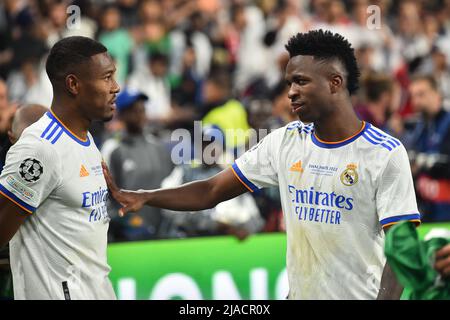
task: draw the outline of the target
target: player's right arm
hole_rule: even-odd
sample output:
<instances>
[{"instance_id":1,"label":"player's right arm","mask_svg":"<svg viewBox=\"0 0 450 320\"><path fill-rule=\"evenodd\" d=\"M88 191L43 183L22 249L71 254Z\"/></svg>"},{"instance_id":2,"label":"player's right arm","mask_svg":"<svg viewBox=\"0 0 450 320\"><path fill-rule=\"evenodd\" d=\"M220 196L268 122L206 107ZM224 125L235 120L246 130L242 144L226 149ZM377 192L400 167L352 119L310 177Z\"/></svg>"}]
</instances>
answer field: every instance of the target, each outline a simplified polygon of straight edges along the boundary
<instances>
[{"instance_id":1,"label":"player's right arm","mask_svg":"<svg viewBox=\"0 0 450 320\"><path fill-rule=\"evenodd\" d=\"M8 151L5 164L0 176L0 247L6 245L30 215L34 214L37 208L48 196L57 185L61 176L61 165L58 157L55 157L54 151L49 143L43 142L40 138L29 135L21 139Z\"/></svg>"},{"instance_id":2,"label":"player's right arm","mask_svg":"<svg viewBox=\"0 0 450 320\"><path fill-rule=\"evenodd\" d=\"M123 206L119 211L119 215L123 215L129 212L135 212L140 210L145 205L177 211L197 211L211 208L215 206L219 203L230 199L242 194L248 190L238 179L233 172L231 168L226 169L212 177L208 179L187 183L177 187L173 188L150 190L141 190L135 191L119 189L112 178L106 165L103 162L103 168L105 179L112 197Z\"/></svg>"},{"instance_id":3,"label":"player's right arm","mask_svg":"<svg viewBox=\"0 0 450 320\"><path fill-rule=\"evenodd\" d=\"M2 194L0 194L0 248L6 245L11 239L25 220L29 214L29 213L12 201Z\"/></svg>"},{"instance_id":4,"label":"player's right arm","mask_svg":"<svg viewBox=\"0 0 450 320\"><path fill-rule=\"evenodd\" d=\"M407 153L405 148L402 145L390 152L388 160L379 180L378 190L376 196L377 212L380 223L385 233L394 225L402 221L409 221L414 222L417 226L421 223L419 211L418 211L412 175ZM403 289L390 265L387 261L383 270L377 299L386 300L400 299Z\"/></svg>"}]
</instances>

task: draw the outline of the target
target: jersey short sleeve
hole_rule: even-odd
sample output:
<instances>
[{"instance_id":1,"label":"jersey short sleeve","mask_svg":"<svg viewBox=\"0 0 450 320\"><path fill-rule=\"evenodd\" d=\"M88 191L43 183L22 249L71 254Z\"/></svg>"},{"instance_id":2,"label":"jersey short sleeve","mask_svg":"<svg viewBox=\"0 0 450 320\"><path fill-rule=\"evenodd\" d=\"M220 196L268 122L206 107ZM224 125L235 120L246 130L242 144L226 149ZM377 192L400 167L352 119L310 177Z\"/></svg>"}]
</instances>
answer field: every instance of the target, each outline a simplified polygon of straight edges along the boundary
<instances>
[{"instance_id":1,"label":"jersey short sleeve","mask_svg":"<svg viewBox=\"0 0 450 320\"><path fill-rule=\"evenodd\" d=\"M272 132L265 137L256 145L239 157L232 166L232 169L237 178L252 192L256 191L263 187L278 186L278 160L279 150L285 128L281 128Z\"/></svg>"},{"instance_id":2,"label":"jersey short sleeve","mask_svg":"<svg viewBox=\"0 0 450 320\"><path fill-rule=\"evenodd\" d=\"M401 146L398 148L394 149L381 175L376 196L377 209L379 221L383 228L387 227L401 221L408 220L420 225L420 215L418 211L410 165L405 147Z\"/></svg>"},{"instance_id":3,"label":"jersey short sleeve","mask_svg":"<svg viewBox=\"0 0 450 320\"><path fill-rule=\"evenodd\" d=\"M48 196L57 185L60 178L59 169L59 160L51 146L38 138L27 136L20 140L8 151L4 168L0 176L0 193L29 213L33 213L36 209Z\"/></svg>"}]
</instances>

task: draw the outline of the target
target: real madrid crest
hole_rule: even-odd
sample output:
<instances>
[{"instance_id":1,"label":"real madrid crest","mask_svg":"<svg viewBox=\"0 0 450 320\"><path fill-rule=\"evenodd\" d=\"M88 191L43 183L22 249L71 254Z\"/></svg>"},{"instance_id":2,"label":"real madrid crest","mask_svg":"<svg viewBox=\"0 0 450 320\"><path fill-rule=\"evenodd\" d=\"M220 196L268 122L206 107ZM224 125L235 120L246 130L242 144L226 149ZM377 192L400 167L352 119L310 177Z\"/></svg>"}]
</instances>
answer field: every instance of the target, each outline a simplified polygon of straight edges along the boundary
<instances>
[{"instance_id":1,"label":"real madrid crest","mask_svg":"<svg viewBox=\"0 0 450 320\"><path fill-rule=\"evenodd\" d=\"M347 165L347 169L343 171L340 177L341 182L345 185L347 186L351 186L357 183L358 181L358 174L356 170L357 169L357 165L352 163Z\"/></svg>"}]
</instances>

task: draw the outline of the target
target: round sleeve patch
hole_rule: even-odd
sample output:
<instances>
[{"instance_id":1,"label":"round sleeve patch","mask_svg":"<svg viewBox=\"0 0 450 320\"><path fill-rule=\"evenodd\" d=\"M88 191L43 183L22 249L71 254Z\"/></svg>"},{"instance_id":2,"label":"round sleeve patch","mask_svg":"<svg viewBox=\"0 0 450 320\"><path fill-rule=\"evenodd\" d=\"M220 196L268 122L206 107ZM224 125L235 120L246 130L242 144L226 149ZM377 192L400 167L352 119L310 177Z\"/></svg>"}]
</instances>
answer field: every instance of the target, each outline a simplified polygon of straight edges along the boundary
<instances>
[{"instance_id":1,"label":"round sleeve patch","mask_svg":"<svg viewBox=\"0 0 450 320\"><path fill-rule=\"evenodd\" d=\"M27 181L28 182L34 182L38 181L43 173L43 166L39 160L32 158L28 158L23 161L22 162L19 167L19 173L23 180Z\"/></svg>"}]
</instances>

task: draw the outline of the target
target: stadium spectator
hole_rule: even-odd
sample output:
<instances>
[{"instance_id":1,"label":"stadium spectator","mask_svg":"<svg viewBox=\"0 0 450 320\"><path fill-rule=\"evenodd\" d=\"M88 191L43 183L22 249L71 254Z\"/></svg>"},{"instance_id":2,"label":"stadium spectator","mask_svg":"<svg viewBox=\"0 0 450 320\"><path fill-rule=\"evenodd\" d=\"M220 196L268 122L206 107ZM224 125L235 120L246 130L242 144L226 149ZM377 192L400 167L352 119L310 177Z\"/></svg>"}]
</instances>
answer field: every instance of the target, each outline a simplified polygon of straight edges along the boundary
<instances>
[{"instance_id":1,"label":"stadium spectator","mask_svg":"<svg viewBox=\"0 0 450 320\"><path fill-rule=\"evenodd\" d=\"M208 74L210 70L213 48L210 40L204 31L206 22L206 18L202 16L200 12L194 12L190 17L189 22L188 22L173 30L170 33L171 42L173 47L171 51L171 62L170 73L179 76L182 72L182 68L184 60L183 52L184 53L191 50L194 50L195 62L191 70L200 78L205 78Z\"/></svg>"},{"instance_id":2,"label":"stadium spectator","mask_svg":"<svg viewBox=\"0 0 450 320\"><path fill-rule=\"evenodd\" d=\"M127 29L135 27L139 22L139 15L138 0L117 0L118 10L119 8L121 19L121 27Z\"/></svg>"},{"instance_id":3,"label":"stadium spectator","mask_svg":"<svg viewBox=\"0 0 450 320\"><path fill-rule=\"evenodd\" d=\"M24 56L20 63L19 69L11 72L7 79L7 83L10 93L10 100L21 103L38 103L46 106L50 106L53 94L52 92L50 80L45 72L45 60L42 52L36 56L36 55L30 55Z\"/></svg>"},{"instance_id":4,"label":"stadium spectator","mask_svg":"<svg viewBox=\"0 0 450 320\"><path fill-rule=\"evenodd\" d=\"M20 137L23 131L29 126L34 123L44 115L49 109L43 105L33 104L28 105L23 105L18 107L12 118L10 130L8 132L8 136L10 141L12 145L16 143Z\"/></svg>"},{"instance_id":5,"label":"stadium spectator","mask_svg":"<svg viewBox=\"0 0 450 320\"><path fill-rule=\"evenodd\" d=\"M181 212L166 210L162 210L165 216L164 223L166 223L166 232L167 236L176 238L197 236L229 234L234 235L240 239L244 239L249 235L260 231L263 226L263 220L260 215L258 208L252 196L248 194L244 194L238 197L219 204L216 207L199 211L189 212ZM183 184L203 179L207 179L223 170L226 165L223 153L225 144L223 132L218 127L210 125L205 125L202 131L202 159L195 158L189 163L175 167L171 174L162 181L161 188L170 188L177 187Z\"/></svg>"},{"instance_id":6,"label":"stadium spectator","mask_svg":"<svg viewBox=\"0 0 450 320\"><path fill-rule=\"evenodd\" d=\"M266 66L266 55L264 49L263 39L265 32L265 21L261 9L251 3L247 5L241 4L234 4L231 9L231 22L228 27L227 40L230 50L233 43L234 43L233 55L236 62L235 76L233 80L233 88L242 93L253 81L256 78L263 76Z\"/></svg>"},{"instance_id":7,"label":"stadium spectator","mask_svg":"<svg viewBox=\"0 0 450 320\"><path fill-rule=\"evenodd\" d=\"M431 54L433 69L432 71L438 83L439 89L443 97L445 106L447 110L450 108L449 103L450 105L450 35L446 35L437 39L432 49Z\"/></svg>"},{"instance_id":8,"label":"stadium spectator","mask_svg":"<svg viewBox=\"0 0 450 320\"><path fill-rule=\"evenodd\" d=\"M136 69L130 76L128 83L130 89L141 92L148 96L149 98L145 105L146 117L153 122L164 124L170 121L171 110L170 81L168 75L168 71L169 65L168 56L159 52L154 52L148 55L147 63L141 67Z\"/></svg>"},{"instance_id":9,"label":"stadium spectator","mask_svg":"<svg viewBox=\"0 0 450 320\"><path fill-rule=\"evenodd\" d=\"M416 181L416 188L423 216L424 221L443 221L450 220L450 112L443 109L443 101L436 81L431 75L418 75L413 78L410 87L411 99L414 110L418 113L417 117L407 123L406 131L403 138L410 153L412 171Z\"/></svg>"},{"instance_id":10,"label":"stadium spectator","mask_svg":"<svg viewBox=\"0 0 450 320\"><path fill-rule=\"evenodd\" d=\"M203 95L204 78L200 76L196 70L196 51L192 46L186 48L183 54L182 69L180 80L178 85L173 88L171 94L172 108L171 123L169 124L170 128L186 128L192 131L193 127L193 120L200 120Z\"/></svg>"},{"instance_id":11,"label":"stadium spectator","mask_svg":"<svg viewBox=\"0 0 450 320\"><path fill-rule=\"evenodd\" d=\"M212 71L205 83L203 100L204 104L202 111L204 115L202 119L204 125L210 124L218 126L225 134L225 139L227 151L234 151L238 148L245 146L248 138L248 134L247 130L250 129L247 118L247 113L244 107L240 101L232 97L231 86L231 80L227 71L221 67Z\"/></svg>"},{"instance_id":12,"label":"stadium spectator","mask_svg":"<svg viewBox=\"0 0 450 320\"><path fill-rule=\"evenodd\" d=\"M422 22L420 16L420 6L419 2L410 0L405 0L400 2L397 29L398 27L398 33L396 37L396 41L398 46L401 50L403 57L408 64L412 63L417 59L423 58L429 52L431 45L423 31Z\"/></svg>"},{"instance_id":13,"label":"stadium spectator","mask_svg":"<svg viewBox=\"0 0 450 320\"><path fill-rule=\"evenodd\" d=\"M100 26L101 26L98 38L101 43L107 47L112 57L115 59L117 67L117 77L118 83L122 85L125 84L129 71L129 67L130 55L134 45L132 37L126 29L120 27L121 25L121 16L118 7L114 5L108 5L102 9L103 14Z\"/></svg>"},{"instance_id":14,"label":"stadium spectator","mask_svg":"<svg viewBox=\"0 0 450 320\"><path fill-rule=\"evenodd\" d=\"M387 122L393 107L394 84L392 80L389 76L383 74L369 73L361 80L362 86L361 88L364 94L363 104L360 104L355 107L356 112L361 119L369 122L382 130L388 131Z\"/></svg>"},{"instance_id":15,"label":"stadium spectator","mask_svg":"<svg viewBox=\"0 0 450 320\"><path fill-rule=\"evenodd\" d=\"M145 115L145 103L149 98L141 92L125 89L118 95L116 102L119 119L125 123L125 131L118 137L107 140L102 149L102 153L119 185L125 188L159 188L163 179L172 172L173 165L168 151L161 141L144 131L147 123ZM123 219L117 217L118 203L112 203L109 209L112 219L109 233L111 241L123 241L153 239L164 237L160 228L163 218L160 209L148 207L141 210L135 214Z\"/></svg>"},{"instance_id":16,"label":"stadium spectator","mask_svg":"<svg viewBox=\"0 0 450 320\"><path fill-rule=\"evenodd\" d=\"M94 38L98 27L97 22L89 17L88 14L92 9L91 8L90 1L74 1L73 5L77 5L79 11L73 12L69 11L71 15L76 14L81 14L81 16L75 17L70 21L68 21L68 14L67 10L68 6L67 2L63 0L57 0L53 1L49 1L47 9L48 10L49 24L49 32L47 40L47 44L50 49L57 41L63 38L71 36L83 36L91 38ZM76 25L72 25L71 22L76 23Z\"/></svg>"},{"instance_id":17,"label":"stadium spectator","mask_svg":"<svg viewBox=\"0 0 450 320\"><path fill-rule=\"evenodd\" d=\"M10 130L11 120L15 111L18 105L9 103L8 92L8 88L5 82L0 77L0 145L1 149L0 156L0 172L3 167L6 157L6 153L11 145L11 143L8 137L8 130Z\"/></svg>"}]
</instances>

